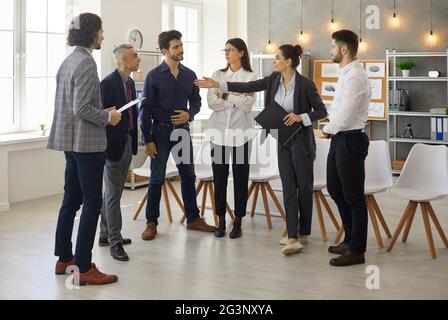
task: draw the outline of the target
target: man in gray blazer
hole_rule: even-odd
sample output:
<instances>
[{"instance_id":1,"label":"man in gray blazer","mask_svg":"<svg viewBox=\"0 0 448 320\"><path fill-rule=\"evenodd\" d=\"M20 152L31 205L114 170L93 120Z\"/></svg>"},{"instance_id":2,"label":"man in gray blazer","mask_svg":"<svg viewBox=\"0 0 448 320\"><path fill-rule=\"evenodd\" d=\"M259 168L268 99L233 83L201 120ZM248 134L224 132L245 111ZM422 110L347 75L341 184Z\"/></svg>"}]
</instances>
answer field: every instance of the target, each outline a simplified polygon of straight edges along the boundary
<instances>
[{"instance_id":1,"label":"man in gray blazer","mask_svg":"<svg viewBox=\"0 0 448 320\"><path fill-rule=\"evenodd\" d=\"M48 149L64 151L66 160L64 196L58 219L56 234L55 255L59 257L55 269L56 274L64 274L68 268L76 265L79 270L79 284L101 285L116 282L118 276L102 274L92 262L92 249L102 204L102 182L107 142L106 135L106 128L107 124L117 125L121 119L121 115L114 107L104 110L102 106L99 81L96 64L92 56L92 50L100 49L103 39L102 21L96 14L84 13L74 19L69 27L68 44L76 48L62 63L56 77L57 83L54 116L48 143ZM75 253L73 256L71 239L76 213L83 204L79 226Z\"/></svg>"}]
</instances>

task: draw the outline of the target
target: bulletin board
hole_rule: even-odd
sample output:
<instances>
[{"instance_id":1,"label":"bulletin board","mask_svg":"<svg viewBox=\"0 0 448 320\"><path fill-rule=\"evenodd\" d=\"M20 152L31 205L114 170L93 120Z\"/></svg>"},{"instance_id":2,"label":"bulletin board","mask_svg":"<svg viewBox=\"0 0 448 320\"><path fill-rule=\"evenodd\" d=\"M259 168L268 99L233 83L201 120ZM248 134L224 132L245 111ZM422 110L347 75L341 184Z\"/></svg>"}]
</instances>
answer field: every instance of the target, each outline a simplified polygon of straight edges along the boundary
<instances>
[{"instance_id":1,"label":"bulletin board","mask_svg":"<svg viewBox=\"0 0 448 320\"><path fill-rule=\"evenodd\" d=\"M386 74L386 60L360 60L360 61L367 73L370 82L372 95L370 100L369 109L369 115L368 120L386 120L387 115L386 108L386 83L387 79ZM334 97L336 90L336 84L338 80L339 65L329 60L314 60L314 81L323 101L326 105L330 113L331 111L331 103Z\"/></svg>"}]
</instances>

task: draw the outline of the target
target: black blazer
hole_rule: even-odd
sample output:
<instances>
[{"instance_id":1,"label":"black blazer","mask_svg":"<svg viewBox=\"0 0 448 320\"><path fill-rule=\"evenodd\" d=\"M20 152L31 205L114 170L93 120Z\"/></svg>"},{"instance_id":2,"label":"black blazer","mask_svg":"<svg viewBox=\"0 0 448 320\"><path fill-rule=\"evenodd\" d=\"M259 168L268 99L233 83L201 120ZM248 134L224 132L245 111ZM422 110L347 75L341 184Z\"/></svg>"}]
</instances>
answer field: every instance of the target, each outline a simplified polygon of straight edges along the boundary
<instances>
[{"instance_id":1,"label":"black blazer","mask_svg":"<svg viewBox=\"0 0 448 320\"><path fill-rule=\"evenodd\" d=\"M309 116L311 121L314 122L320 119L327 117L327 111L325 105L322 101L321 98L313 81L306 78L296 71L295 81L294 102L294 113L299 114L307 113ZM229 82L227 83L229 92L247 93L252 92L265 91L265 107L268 107L274 103L276 93L280 84L281 74L277 72L275 72L263 79L245 83ZM304 126L297 136L304 144L304 146L309 153L315 155L316 148L314 135L313 126L304 127Z\"/></svg>"},{"instance_id":2,"label":"black blazer","mask_svg":"<svg viewBox=\"0 0 448 320\"><path fill-rule=\"evenodd\" d=\"M122 157L129 130L130 123L129 112L127 110L122 113L122 118L117 126L107 126L107 145L106 156L108 160L118 162ZM101 85L101 93L103 106L105 109L116 105L117 110L127 103L127 99L122 79L118 70L116 70L102 80ZM133 108L133 121L135 129L132 135L132 152L135 156L137 153L137 136L138 124L137 120L138 114L138 109L136 105L131 108ZM135 82L131 79L132 99L136 99Z\"/></svg>"}]
</instances>

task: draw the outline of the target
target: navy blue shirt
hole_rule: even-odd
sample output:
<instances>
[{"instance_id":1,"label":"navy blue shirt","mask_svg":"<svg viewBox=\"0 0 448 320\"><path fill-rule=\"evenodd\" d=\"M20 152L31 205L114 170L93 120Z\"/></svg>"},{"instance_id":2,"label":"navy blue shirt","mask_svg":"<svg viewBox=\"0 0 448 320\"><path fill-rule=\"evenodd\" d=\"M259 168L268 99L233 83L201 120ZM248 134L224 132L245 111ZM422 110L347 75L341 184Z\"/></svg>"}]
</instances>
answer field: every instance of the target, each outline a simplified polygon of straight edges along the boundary
<instances>
[{"instance_id":1,"label":"navy blue shirt","mask_svg":"<svg viewBox=\"0 0 448 320\"><path fill-rule=\"evenodd\" d=\"M199 88L196 87L193 82L197 78L194 72L181 64L179 64L179 73L177 79L173 76L165 62L163 62L158 66L149 72L145 80L143 96L147 98L142 101L140 112L141 126L144 145L154 141L152 134L152 129L153 121L161 121L167 123L171 123L171 117L177 114L174 110L178 109L186 111L190 114L189 122L193 121L195 115L199 112L201 105L201 98L199 94Z\"/></svg>"}]
</instances>

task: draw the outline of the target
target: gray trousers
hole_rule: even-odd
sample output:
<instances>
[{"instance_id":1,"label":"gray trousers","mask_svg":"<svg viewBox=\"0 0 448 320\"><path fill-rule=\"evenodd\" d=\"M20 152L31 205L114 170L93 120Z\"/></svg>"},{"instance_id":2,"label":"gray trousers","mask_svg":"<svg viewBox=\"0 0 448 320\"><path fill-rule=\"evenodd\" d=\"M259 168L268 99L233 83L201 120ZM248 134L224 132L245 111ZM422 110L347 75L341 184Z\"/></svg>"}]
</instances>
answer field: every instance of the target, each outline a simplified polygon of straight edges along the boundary
<instances>
[{"instance_id":1,"label":"gray trousers","mask_svg":"<svg viewBox=\"0 0 448 320\"><path fill-rule=\"evenodd\" d=\"M289 238L298 238L298 235L311 235L311 230L313 203L313 183L314 179L313 170L313 164L315 157L315 152L309 152L300 137L295 137L288 147L278 146L278 162L280 175L282 183L284 203L286 214L286 220L288 235Z\"/></svg>"},{"instance_id":2,"label":"gray trousers","mask_svg":"<svg viewBox=\"0 0 448 320\"><path fill-rule=\"evenodd\" d=\"M104 175L104 185L103 204L101 213L100 234L100 239L108 239L109 244L112 246L122 243L122 237L121 233L122 225L122 216L120 203L125 181L130 165L132 158L132 139L129 135L123 152L122 158L117 162L106 160Z\"/></svg>"}]
</instances>

